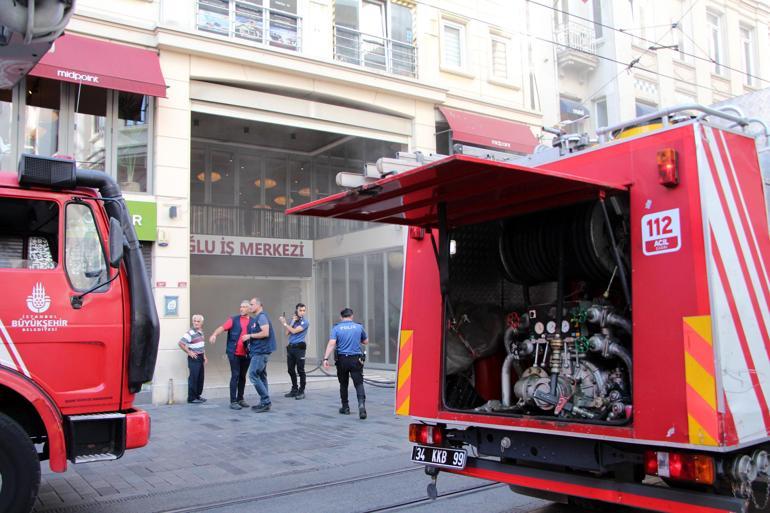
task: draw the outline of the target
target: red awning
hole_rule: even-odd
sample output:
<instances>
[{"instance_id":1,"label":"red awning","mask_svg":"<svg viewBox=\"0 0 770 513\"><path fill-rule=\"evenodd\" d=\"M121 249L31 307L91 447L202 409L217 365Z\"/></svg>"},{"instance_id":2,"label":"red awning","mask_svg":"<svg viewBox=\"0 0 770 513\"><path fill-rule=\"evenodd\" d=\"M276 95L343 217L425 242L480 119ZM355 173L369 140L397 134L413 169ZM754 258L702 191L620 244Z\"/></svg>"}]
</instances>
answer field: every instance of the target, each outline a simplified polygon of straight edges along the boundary
<instances>
[{"instance_id":1,"label":"red awning","mask_svg":"<svg viewBox=\"0 0 770 513\"><path fill-rule=\"evenodd\" d=\"M621 182L606 182L555 171L481 159L464 155L455 155L396 175L390 176L347 192L343 192L287 210L287 214L293 214L417 226L434 227L438 225L438 203L445 203L447 207L447 219L449 228L504 218L540 210L574 204L598 198L601 191L609 192L626 191L628 184Z\"/></svg>"},{"instance_id":2,"label":"red awning","mask_svg":"<svg viewBox=\"0 0 770 513\"><path fill-rule=\"evenodd\" d=\"M538 142L528 126L515 122L472 113L439 106L439 110L445 117L452 131L452 140L500 150L528 154L532 153Z\"/></svg>"},{"instance_id":3,"label":"red awning","mask_svg":"<svg viewBox=\"0 0 770 513\"><path fill-rule=\"evenodd\" d=\"M159 97L166 97L166 85L160 67L158 55L154 52L124 45L66 34L59 38L48 52L31 71L30 75L98 87Z\"/></svg>"}]
</instances>

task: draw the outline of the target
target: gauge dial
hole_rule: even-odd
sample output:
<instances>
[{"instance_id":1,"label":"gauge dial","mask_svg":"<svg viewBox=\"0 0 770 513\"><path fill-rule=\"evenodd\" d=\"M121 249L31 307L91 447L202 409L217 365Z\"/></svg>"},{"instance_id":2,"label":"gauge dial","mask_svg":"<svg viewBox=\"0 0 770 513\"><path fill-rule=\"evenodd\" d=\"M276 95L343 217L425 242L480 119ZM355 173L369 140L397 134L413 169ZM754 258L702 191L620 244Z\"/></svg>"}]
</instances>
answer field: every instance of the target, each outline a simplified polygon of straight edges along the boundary
<instances>
[{"instance_id":1,"label":"gauge dial","mask_svg":"<svg viewBox=\"0 0 770 513\"><path fill-rule=\"evenodd\" d=\"M544 327L543 323L538 321L538 322L535 323L534 330L536 334L541 335L542 335L544 331Z\"/></svg>"},{"instance_id":2,"label":"gauge dial","mask_svg":"<svg viewBox=\"0 0 770 513\"><path fill-rule=\"evenodd\" d=\"M546 328L547 332L551 334L555 333L556 329L556 322L554 321L548 321Z\"/></svg>"}]
</instances>

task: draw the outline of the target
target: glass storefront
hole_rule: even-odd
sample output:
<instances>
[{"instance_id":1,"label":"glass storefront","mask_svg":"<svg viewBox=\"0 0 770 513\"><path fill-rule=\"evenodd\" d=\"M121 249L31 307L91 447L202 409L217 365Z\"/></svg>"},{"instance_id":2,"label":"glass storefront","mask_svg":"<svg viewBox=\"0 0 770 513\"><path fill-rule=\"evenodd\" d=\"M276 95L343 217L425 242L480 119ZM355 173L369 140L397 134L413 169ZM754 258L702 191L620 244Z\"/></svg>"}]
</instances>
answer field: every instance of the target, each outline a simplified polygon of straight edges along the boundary
<instances>
[{"instance_id":1,"label":"glass storefront","mask_svg":"<svg viewBox=\"0 0 770 513\"><path fill-rule=\"evenodd\" d=\"M351 307L354 311L355 320L363 324L369 337L368 360L370 364L389 366L396 364L398 339L400 326L403 270L403 252L400 247L389 251L342 257L316 263L316 304L320 305L316 316L317 338L325 344L332 325L339 321L339 314L343 307Z\"/></svg>"},{"instance_id":2,"label":"glass storefront","mask_svg":"<svg viewBox=\"0 0 770 513\"><path fill-rule=\"evenodd\" d=\"M152 98L148 96L79 84L74 84L38 77L29 76L13 90L0 90L0 160L3 170L16 169L16 159L23 153L50 156L56 154L73 156L77 162L78 167L105 171L116 178L124 192L151 192L151 175L148 163L152 162L151 152ZM18 111L20 115L18 121L12 113ZM12 101L14 95L18 98L15 106ZM22 144L18 147L13 143L20 140Z\"/></svg>"},{"instance_id":3,"label":"glass storefront","mask_svg":"<svg viewBox=\"0 0 770 513\"><path fill-rule=\"evenodd\" d=\"M339 171L361 172L365 164L404 150L402 144L228 118L194 114L192 124L191 167L190 171L191 295L192 312L206 315L209 333L228 316L236 313L240 300L257 296L265 300L265 308L276 326L278 316L285 312L290 316L297 301L307 304L311 327L308 339L308 357L311 361L324 351L332 324L338 321L340 309L347 306L353 308L357 321L365 325L371 342L368 351L370 364L390 367L396 364L403 267L402 249L397 247L384 251L357 247L341 258L315 259L314 241L323 239L325 247L336 247L336 237L353 232L381 226L362 222L284 215L287 208L325 197L343 190L335 183ZM227 376L227 361L216 358L211 371ZM284 333L279 333L277 359L283 355ZM361 240L373 240L364 233Z\"/></svg>"}]
</instances>

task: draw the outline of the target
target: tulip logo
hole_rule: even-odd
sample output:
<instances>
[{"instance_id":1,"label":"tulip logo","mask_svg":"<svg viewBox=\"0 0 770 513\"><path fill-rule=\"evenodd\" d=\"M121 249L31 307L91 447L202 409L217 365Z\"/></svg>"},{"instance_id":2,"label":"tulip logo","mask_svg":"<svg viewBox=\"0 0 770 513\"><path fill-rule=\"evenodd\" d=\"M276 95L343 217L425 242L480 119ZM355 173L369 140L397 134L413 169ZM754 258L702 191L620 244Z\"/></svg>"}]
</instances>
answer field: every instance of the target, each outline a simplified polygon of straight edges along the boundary
<instances>
[{"instance_id":1,"label":"tulip logo","mask_svg":"<svg viewBox=\"0 0 770 513\"><path fill-rule=\"evenodd\" d=\"M32 294L27 297L26 304L30 311L39 314L48 310L51 303L51 298L47 295L42 283L38 282L32 289Z\"/></svg>"}]
</instances>

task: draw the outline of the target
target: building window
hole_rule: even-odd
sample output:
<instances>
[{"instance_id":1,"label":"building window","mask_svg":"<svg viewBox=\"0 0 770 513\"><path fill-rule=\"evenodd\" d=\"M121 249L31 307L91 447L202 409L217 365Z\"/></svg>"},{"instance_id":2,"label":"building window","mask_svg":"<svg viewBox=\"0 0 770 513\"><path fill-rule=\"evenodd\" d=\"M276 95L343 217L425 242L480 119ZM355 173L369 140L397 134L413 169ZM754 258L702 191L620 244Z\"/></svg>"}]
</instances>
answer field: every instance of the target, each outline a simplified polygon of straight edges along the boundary
<instances>
[{"instance_id":1,"label":"building window","mask_svg":"<svg viewBox=\"0 0 770 513\"><path fill-rule=\"evenodd\" d=\"M508 61L508 41L495 37L493 37L491 41L492 75L495 79L505 80L509 80Z\"/></svg>"},{"instance_id":2,"label":"building window","mask_svg":"<svg viewBox=\"0 0 770 513\"><path fill-rule=\"evenodd\" d=\"M13 131L13 104L12 100L13 94L12 90L0 90L0 169L7 170L11 170L15 169L13 151L13 141L12 137Z\"/></svg>"},{"instance_id":3,"label":"building window","mask_svg":"<svg viewBox=\"0 0 770 513\"><path fill-rule=\"evenodd\" d=\"M722 29L721 16L712 12L707 12L707 18L709 45L709 57L713 63L713 72L719 75L723 75L725 61L724 48L722 39Z\"/></svg>"},{"instance_id":4,"label":"building window","mask_svg":"<svg viewBox=\"0 0 770 513\"><path fill-rule=\"evenodd\" d=\"M595 37L598 39L603 37L602 15L601 6L601 0L593 0L592 6L593 14L594 27Z\"/></svg>"},{"instance_id":5,"label":"building window","mask_svg":"<svg viewBox=\"0 0 770 513\"><path fill-rule=\"evenodd\" d=\"M448 68L461 69L465 68L465 26L461 24L445 20L442 20L441 28L442 58L442 65Z\"/></svg>"},{"instance_id":6,"label":"building window","mask_svg":"<svg viewBox=\"0 0 770 513\"><path fill-rule=\"evenodd\" d=\"M744 83L749 86L755 86L755 79L753 76L755 72L754 59L755 61L754 38L754 32L750 27L740 26L740 34L741 54L743 70L745 72L744 79Z\"/></svg>"},{"instance_id":7,"label":"building window","mask_svg":"<svg viewBox=\"0 0 770 513\"><path fill-rule=\"evenodd\" d=\"M202 31L245 40L260 44L292 50L300 50L301 19L297 14L297 0L197 0L197 28Z\"/></svg>"},{"instance_id":8,"label":"building window","mask_svg":"<svg viewBox=\"0 0 770 513\"><path fill-rule=\"evenodd\" d=\"M607 127L609 123L608 118L607 103L606 98L602 98L594 101L595 119L595 128L597 129L601 127Z\"/></svg>"},{"instance_id":9,"label":"building window","mask_svg":"<svg viewBox=\"0 0 770 513\"><path fill-rule=\"evenodd\" d=\"M636 117L639 117L654 113L659 110L657 106L651 103L645 102L636 99L635 108Z\"/></svg>"},{"instance_id":10,"label":"building window","mask_svg":"<svg viewBox=\"0 0 770 513\"><path fill-rule=\"evenodd\" d=\"M677 0L677 7L671 18L672 27L674 27L675 35L677 43L678 59L683 62L692 63L692 31L691 16L688 10L690 5L684 0Z\"/></svg>"},{"instance_id":11,"label":"building window","mask_svg":"<svg viewBox=\"0 0 770 513\"><path fill-rule=\"evenodd\" d=\"M13 118L4 118L11 105L2 100L11 98L10 91L0 95L0 150L4 168L11 167L21 153L28 153L45 156L64 155L73 157L81 168L105 171L116 179L125 192L150 192L150 171L152 141L151 127L153 100L149 96L57 81L44 78L28 76L17 88L18 108L22 115L17 125ZM21 146L16 148L13 143L21 139Z\"/></svg>"},{"instance_id":12,"label":"building window","mask_svg":"<svg viewBox=\"0 0 770 513\"><path fill-rule=\"evenodd\" d=\"M385 0L335 0L334 23L334 54L336 60L386 72L413 77L417 77L416 58L416 48L414 44L413 19L412 8L406 5Z\"/></svg>"}]
</instances>

